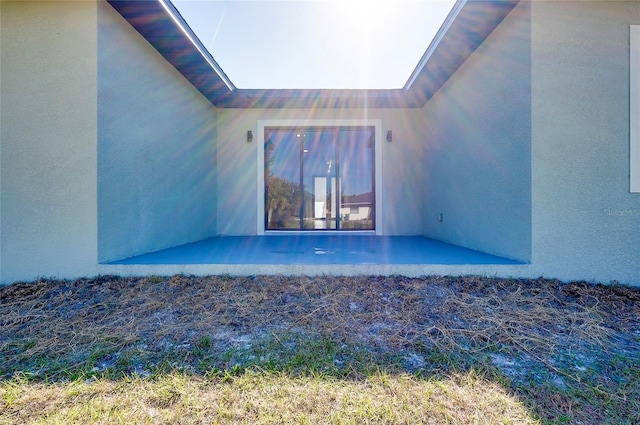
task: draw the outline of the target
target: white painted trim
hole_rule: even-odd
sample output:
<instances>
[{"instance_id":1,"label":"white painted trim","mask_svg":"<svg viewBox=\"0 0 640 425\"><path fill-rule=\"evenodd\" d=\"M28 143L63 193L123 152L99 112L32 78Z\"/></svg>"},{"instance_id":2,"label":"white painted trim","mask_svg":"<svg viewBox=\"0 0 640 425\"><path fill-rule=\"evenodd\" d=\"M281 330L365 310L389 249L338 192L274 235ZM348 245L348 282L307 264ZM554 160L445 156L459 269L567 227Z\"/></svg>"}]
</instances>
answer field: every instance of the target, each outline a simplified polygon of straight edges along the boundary
<instances>
[{"instance_id":1,"label":"white painted trim","mask_svg":"<svg viewBox=\"0 0 640 425\"><path fill-rule=\"evenodd\" d=\"M256 231L257 235L265 235L264 215L264 127L328 127L332 126L336 127L341 126L374 126L375 130L375 152L374 156L375 174L375 235L382 235L382 214L384 203L382 189L383 176L382 163L382 142L383 138L382 129L382 120L378 119L342 119L324 120L303 119L299 120L258 120L256 141L257 156L257 224ZM294 233L298 234L304 232L286 232L289 234ZM338 234L341 232L331 232L331 234Z\"/></svg>"},{"instance_id":2,"label":"white painted trim","mask_svg":"<svg viewBox=\"0 0 640 425\"><path fill-rule=\"evenodd\" d=\"M631 25L630 28L630 192L635 193L640 193L640 25Z\"/></svg>"},{"instance_id":3,"label":"white painted trim","mask_svg":"<svg viewBox=\"0 0 640 425\"><path fill-rule=\"evenodd\" d=\"M235 91L236 88L206 48L184 20L179 12L172 3L165 0L158 0L161 5L184 34L198 51L203 58L223 81L230 91Z\"/></svg>"},{"instance_id":4,"label":"white painted trim","mask_svg":"<svg viewBox=\"0 0 640 425\"><path fill-rule=\"evenodd\" d=\"M458 0L453 6L450 12L436 34L416 67L412 73L404 87L405 90L410 89L421 72L444 37L448 32L451 26L467 2L467 0Z\"/></svg>"}]
</instances>

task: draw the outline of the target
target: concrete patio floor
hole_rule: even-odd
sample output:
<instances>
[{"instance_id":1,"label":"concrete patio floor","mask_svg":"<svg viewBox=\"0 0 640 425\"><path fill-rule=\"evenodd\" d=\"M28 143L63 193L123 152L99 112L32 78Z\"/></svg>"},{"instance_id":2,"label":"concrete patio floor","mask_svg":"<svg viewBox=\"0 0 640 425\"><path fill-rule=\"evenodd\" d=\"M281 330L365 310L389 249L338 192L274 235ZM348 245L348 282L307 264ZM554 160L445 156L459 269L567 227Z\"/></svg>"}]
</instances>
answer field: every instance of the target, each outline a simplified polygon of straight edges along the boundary
<instances>
[{"instance_id":1,"label":"concrete patio floor","mask_svg":"<svg viewBox=\"0 0 640 425\"><path fill-rule=\"evenodd\" d=\"M231 236L213 238L108 263L112 265L213 265L217 264L238 265L392 265L408 264L419 265L515 265L523 263L419 236L328 235L305 235Z\"/></svg>"}]
</instances>

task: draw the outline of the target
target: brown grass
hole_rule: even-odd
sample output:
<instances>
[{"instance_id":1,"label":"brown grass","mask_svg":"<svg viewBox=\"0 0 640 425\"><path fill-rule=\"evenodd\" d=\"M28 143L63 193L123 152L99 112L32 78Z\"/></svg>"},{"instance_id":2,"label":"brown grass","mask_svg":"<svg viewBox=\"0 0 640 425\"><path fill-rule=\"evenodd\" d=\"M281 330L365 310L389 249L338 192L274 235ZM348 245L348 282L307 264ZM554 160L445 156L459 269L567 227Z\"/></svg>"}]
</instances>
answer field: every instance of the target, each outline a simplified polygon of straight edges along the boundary
<instances>
[{"instance_id":1,"label":"brown grass","mask_svg":"<svg viewBox=\"0 0 640 425\"><path fill-rule=\"evenodd\" d=\"M404 374L455 380L477 369L523 399L542 420L581 423L614 423L621 418L640 422L640 290L624 287L561 282L542 279L528 280L434 277L416 279L372 276L344 277L220 276L204 277L134 278L105 277L72 281L45 281L15 284L0 289L0 373L7 382L24 375L31 380L59 381L70 376L104 376L113 370L127 374L153 375L158 367L173 369L205 377L210 369L225 371L237 367L281 367L288 371L305 372L273 357L302 350L307 339L329 341L332 360L311 371L323 371L349 380L319 381L313 385L348 386L367 385L368 370L384 369L396 379ZM432 380L416 380L410 385L433 385ZM478 401L469 396L468 405L477 405Z\"/></svg>"}]
</instances>

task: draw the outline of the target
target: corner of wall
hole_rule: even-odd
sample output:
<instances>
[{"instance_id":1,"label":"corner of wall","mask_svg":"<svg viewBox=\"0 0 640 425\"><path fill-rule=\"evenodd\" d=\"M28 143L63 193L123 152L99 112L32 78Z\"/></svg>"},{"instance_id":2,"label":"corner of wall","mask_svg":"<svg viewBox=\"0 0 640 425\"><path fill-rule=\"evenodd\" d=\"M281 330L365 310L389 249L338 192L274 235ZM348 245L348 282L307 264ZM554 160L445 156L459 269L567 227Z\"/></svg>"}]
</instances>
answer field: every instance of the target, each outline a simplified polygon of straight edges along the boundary
<instances>
[{"instance_id":1,"label":"corner of wall","mask_svg":"<svg viewBox=\"0 0 640 425\"><path fill-rule=\"evenodd\" d=\"M531 93L530 62L531 22L528 2L521 2L500 24L423 108L426 135L423 147L423 231L425 236L492 254L527 262L531 260Z\"/></svg>"},{"instance_id":2,"label":"corner of wall","mask_svg":"<svg viewBox=\"0 0 640 425\"><path fill-rule=\"evenodd\" d=\"M216 234L217 178L218 110L108 3L100 2L98 13L98 162L98 254L100 263L104 263L205 239Z\"/></svg>"}]
</instances>

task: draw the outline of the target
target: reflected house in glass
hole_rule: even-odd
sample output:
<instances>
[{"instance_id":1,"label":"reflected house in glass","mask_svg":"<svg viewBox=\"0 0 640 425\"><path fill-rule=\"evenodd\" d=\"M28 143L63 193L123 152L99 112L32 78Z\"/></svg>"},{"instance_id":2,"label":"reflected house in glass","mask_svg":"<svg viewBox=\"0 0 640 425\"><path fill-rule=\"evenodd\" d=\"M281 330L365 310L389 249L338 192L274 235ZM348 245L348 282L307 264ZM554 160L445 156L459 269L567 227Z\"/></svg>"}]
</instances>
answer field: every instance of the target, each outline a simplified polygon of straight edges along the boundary
<instances>
[{"instance_id":1,"label":"reflected house in glass","mask_svg":"<svg viewBox=\"0 0 640 425\"><path fill-rule=\"evenodd\" d=\"M63 278L115 274L227 273L464 275L475 274L509 277L544 277L639 284L638 247L640 243L639 146L635 112L640 101L637 77L640 13L640 1L458 0L404 86L396 89L237 89L169 0L97 0L77 2L0 1L0 100L0 283L50 276Z\"/></svg>"},{"instance_id":2,"label":"reflected house in glass","mask_svg":"<svg viewBox=\"0 0 640 425\"><path fill-rule=\"evenodd\" d=\"M357 222L362 223L367 227L367 223L373 221L373 192L368 192L357 195L348 195L343 198L343 203L340 209L340 215L345 222Z\"/></svg>"}]
</instances>

